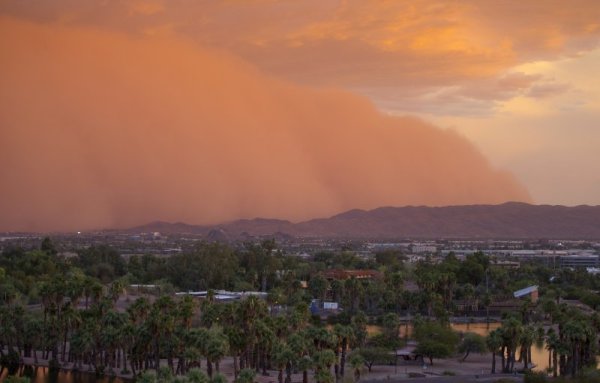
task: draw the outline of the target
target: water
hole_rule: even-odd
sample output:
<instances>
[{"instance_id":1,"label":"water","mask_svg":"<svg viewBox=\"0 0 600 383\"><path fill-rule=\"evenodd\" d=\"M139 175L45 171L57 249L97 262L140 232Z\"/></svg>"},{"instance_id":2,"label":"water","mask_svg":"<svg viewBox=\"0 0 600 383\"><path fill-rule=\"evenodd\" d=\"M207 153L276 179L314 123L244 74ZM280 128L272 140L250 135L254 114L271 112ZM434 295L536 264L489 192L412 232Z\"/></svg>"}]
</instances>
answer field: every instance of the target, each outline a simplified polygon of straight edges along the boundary
<instances>
[{"instance_id":1,"label":"water","mask_svg":"<svg viewBox=\"0 0 600 383\"><path fill-rule=\"evenodd\" d=\"M50 374L47 367L39 367L35 368L31 366L23 366L13 373L11 370L11 375L25 376L30 377L32 383L129 383L129 380L113 377L99 377L92 373L65 371L61 371L56 374ZM0 381L4 381L9 374L7 369L3 368L0 377Z\"/></svg>"}]
</instances>

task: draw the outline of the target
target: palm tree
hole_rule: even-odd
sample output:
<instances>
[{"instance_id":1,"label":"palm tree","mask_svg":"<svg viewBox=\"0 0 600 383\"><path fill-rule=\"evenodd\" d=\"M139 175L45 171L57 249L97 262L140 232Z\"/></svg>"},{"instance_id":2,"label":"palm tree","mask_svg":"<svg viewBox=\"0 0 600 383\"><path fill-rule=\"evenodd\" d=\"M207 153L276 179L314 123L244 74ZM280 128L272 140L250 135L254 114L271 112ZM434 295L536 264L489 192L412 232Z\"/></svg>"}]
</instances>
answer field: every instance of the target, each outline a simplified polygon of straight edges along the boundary
<instances>
[{"instance_id":1,"label":"palm tree","mask_svg":"<svg viewBox=\"0 0 600 383\"><path fill-rule=\"evenodd\" d=\"M345 375L345 371L346 357L349 346L353 344L355 339L354 334L352 327L337 324L334 328L334 331L340 341L341 354L340 365L340 374L342 377Z\"/></svg>"},{"instance_id":2,"label":"palm tree","mask_svg":"<svg viewBox=\"0 0 600 383\"><path fill-rule=\"evenodd\" d=\"M29 344L28 346L32 352L34 360L34 364L37 365L38 363L38 356L37 351L42 345L41 341L43 332L43 326L42 322L39 318L29 315L26 319L24 326L24 339L26 339Z\"/></svg>"},{"instance_id":3,"label":"palm tree","mask_svg":"<svg viewBox=\"0 0 600 383\"><path fill-rule=\"evenodd\" d=\"M305 355L298 359L297 363L297 367L299 371L302 371L303 377L302 383L308 383L308 370L309 370L314 367L314 363L310 356L306 355Z\"/></svg>"},{"instance_id":4,"label":"palm tree","mask_svg":"<svg viewBox=\"0 0 600 383\"><path fill-rule=\"evenodd\" d=\"M246 349L244 352L244 361L243 365L258 368L257 363L258 352L257 347L257 343L259 339L257 332L257 328L259 321L267 316L267 312L265 302L255 296L251 296L241 302L238 310L239 320L242 330L246 337ZM251 357L254 352L254 356L252 359Z\"/></svg>"},{"instance_id":5,"label":"palm tree","mask_svg":"<svg viewBox=\"0 0 600 383\"><path fill-rule=\"evenodd\" d=\"M257 341L254 355L255 359L255 366L257 373L262 366L262 374L266 376L267 374L267 368L266 359L268 354L269 354L276 339L275 333L271 329L264 320L258 320L255 324L254 330Z\"/></svg>"},{"instance_id":6,"label":"palm tree","mask_svg":"<svg viewBox=\"0 0 600 383\"><path fill-rule=\"evenodd\" d=\"M560 346L560 340L554 329L550 328L546 335L546 348L549 354L549 363L548 361L549 366L552 370L553 374L553 378L558 376L558 350Z\"/></svg>"},{"instance_id":7,"label":"palm tree","mask_svg":"<svg viewBox=\"0 0 600 383\"><path fill-rule=\"evenodd\" d=\"M62 357L62 361L64 364L66 357L66 351L68 339L69 332L78 326L81 321L80 312L71 304L69 304L63 309L62 320L63 330L62 328L63 336Z\"/></svg>"},{"instance_id":8,"label":"palm tree","mask_svg":"<svg viewBox=\"0 0 600 383\"><path fill-rule=\"evenodd\" d=\"M271 360L277 368L278 372L278 382L283 383L283 371L287 366L289 362L293 359L293 355L292 351L289 346L285 343L281 341L276 341L273 347L273 350Z\"/></svg>"},{"instance_id":9,"label":"palm tree","mask_svg":"<svg viewBox=\"0 0 600 383\"><path fill-rule=\"evenodd\" d=\"M352 367L354 371L354 377L356 383L360 380L361 373L361 369L362 369L365 362L365 361L362 355L358 352L354 352L350 355L349 360L350 364Z\"/></svg>"},{"instance_id":10,"label":"palm tree","mask_svg":"<svg viewBox=\"0 0 600 383\"><path fill-rule=\"evenodd\" d=\"M109 293L111 300L115 303L117 302L120 296L123 292L125 288L125 283L122 279L117 279L110 285L109 289Z\"/></svg>"},{"instance_id":11,"label":"palm tree","mask_svg":"<svg viewBox=\"0 0 600 383\"><path fill-rule=\"evenodd\" d=\"M247 338L239 326L232 326L234 325L225 327L225 332L227 336L229 345L230 347L230 351L233 357L234 378L237 378L240 370L239 361L240 354L246 349L247 345Z\"/></svg>"},{"instance_id":12,"label":"palm tree","mask_svg":"<svg viewBox=\"0 0 600 383\"><path fill-rule=\"evenodd\" d=\"M537 335L537 331L535 327L531 325L523 326L523 330L521 335L519 345L520 343L520 359L523 363L523 367L526 371L529 367L529 360L531 352L531 347L535 341Z\"/></svg>"},{"instance_id":13,"label":"palm tree","mask_svg":"<svg viewBox=\"0 0 600 383\"><path fill-rule=\"evenodd\" d=\"M353 334L353 339L355 346L359 347L363 347L365 345L366 339L368 335L367 328L368 317L361 311L352 317L351 322L351 326ZM408 331L405 333L408 334ZM408 327L408 320L407 325Z\"/></svg>"},{"instance_id":14,"label":"palm tree","mask_svg":"<svg viewBox=\"0 0 600 383\"><path fill-rule=\"evenodd\" d=\"M134 325L130 322L126 322L119 330L118 339L118 343L123 352L122 351L122 356L123 360L121 374L126 374L130 372L127 368L127 355L132 353L133 345L135 338L135 329ZM134 370L133 361L131 361L132 370Z\"/></svg>"},{"instance_id":15,"label":"palm tree","mask_svg":"<svg viewBox=\"0 0 600 383\"><path fill-rule=\"evenodd\" d=\"M363 296L364 292L364 288L360 280L354 278L350 278L345 281L344 285L344 289L346 293L346 297L348 297L350 301L349 308L349 313L355 313L358 309L359 303Z\"/></svg>"},{"instance_id":16,"label":"palm tree","mask_svg":"<svg viewBox=\"0 0 600 383\"><path fill-rule=\"evenodd\" d=\"M131 321L136 324L140 324L146 320L149 312L150 312L151 306L148 300L144 297L140 297L133 302L127 309L128 314L129 313Z\"/></svg>"},{"instance_id":17,"label":"palm tree","mask_svg":"<svg viewBox=\"0 0 600 383\"><path fill-rule=\"evenodd\" d=\"M216 372L219 373L220 371L220 360L227 354L229 347L228 340L226 336L222 332L221 328L212 328L208 333L208 338L206 344L207 369L209 377L211 380L213 376L212 367L212 363L215 363Z\"/></svg>"},{"instance_id":18,"label":"palm tree","mask_svg":"<svg viewBox=\"0 0 600 383\"><path fill-rule=\"evenodd\" d=\"M503 342L501 330L497 329L490 332L486 338L486 343L488 348L492 353L492 362L491 373L494 374L496 373L496 354L502 351Z\"/></svg>"},{"instance_id":19,"label":"palm tree","mask_svg":"<svg viewBox=\"0 0 600 383\"><path fill-rule=\"evenodd\" d=\"M315 380L319 383L330 383L332 379L330 370L332 365L336 359L335 353L329 349L325 349L314 353L312 358L314 362L315 366Z\"/></svg>"},{"instance_id":20,"label":"palm tree","mask_svg":"<svg viewBox=\"0 0 600 383\"><path fill-rule=\"evenodd\" d=\"M523 331L523 327L519 320L515 318L509 318L503 322L502 327L502 334L504 342L503 342L507 350L507 354L508 358L506 365L504 367L504 372L509 373L514 370L514 366L517 346L520 344Z\"/></svg>"}]
</instances>

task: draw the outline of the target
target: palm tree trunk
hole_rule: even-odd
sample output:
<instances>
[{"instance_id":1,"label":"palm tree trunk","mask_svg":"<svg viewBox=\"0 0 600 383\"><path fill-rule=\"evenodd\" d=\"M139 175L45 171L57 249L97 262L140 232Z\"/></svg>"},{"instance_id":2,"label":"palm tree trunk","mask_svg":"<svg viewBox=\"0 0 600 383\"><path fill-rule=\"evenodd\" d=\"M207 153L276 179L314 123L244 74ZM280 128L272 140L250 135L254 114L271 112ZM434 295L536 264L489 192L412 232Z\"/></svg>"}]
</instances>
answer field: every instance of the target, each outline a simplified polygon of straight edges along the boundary
<instances>
[{"instance_id":1,"label":"palm tree trunk","mask_svg":"<svg viewBox=\"0 0 600 383\"><path fill-rule=\"evenodd\" d=\"M207 358L207 373L210 379L211 378L212 380L213 372L213 366L211 360Z\"/></svg>"},{"instance_id":2,"label":"palm tree trunk","mask_svg":"<svg viewBox=\"0 0 600 383\"><path fill-rule=\"evenodd\" d=\"M155 339L155 346L154 350L155 354L155 368L158 373L160 366L160 358L159 341L157 336Z\"/></svg>"},{"instance_id":3,"label":"palm tree trunk","mask_svg":"<svg viewBox=\"0 0 600 383\"><path fill-rule=\"evenodd\" d=\"M67 341L68 331L69 330L65 329L63 341L62 350L62 361L64 364L65 360L66 349Z\"/></svg>"},{"instance_id":4,"label":"palm tree trunk","mask_svg":"<svg viewBox=\"0 0 600 383\"><path fill-rule=\"evenodd\" d=\"M514 366L516 359L516 347L513 351L512 349L511 358L510 372L514 371Z\"/></svg>"},{"instance_id":5,"label":"palm tree trunk","mask_svg":"<svg viewBox=\"0 0 600 383\"><path fill-rule=\"evenodd\" d=\"M574 379L576 373L578 369L577 350L577 346L575 346L573 350L572 357L572 364L571 375Z\"/></svg>"},{"instance_id":6,"label":"palm tree trunk","mask_svg":"<svg viewBox=\"0 0 600 383\"><path fill-rule=\"evenodd\" d=\"M492 352L492 364L491 373L494 374L496 373L495 369L496 369L496 351Z\"/></svg>"},{"instance_id":7,"label":"palm tree trunk","mask_svg":"<svg viewBox=\"0 0 600 383\"><path fill-rule=\"evenodd\" d=\"M340 366L340 373L342 377L344 377L345 371L346 356L347 346L347 339L344 339L342 343L341 357Z\"/></svg>"},{"instance_id":8,"label":"palm tree trunk","mask_svg":"<svg viewBox=\"0 0 600 383\"><path fill-rule=\"evenodd\" d=\"M262 374L263 376L267 376L268 375L267 370L267 364L266 351L263 350L261 354L261 358L260 358L262 369Z\"/></svg>"},{"instance_id":9,"label":"palm tree trunk","mask_svg":"<svg viewBox=\"0 0 600 383\"><path fill-rule=\"evenodd\" d=\"M127 351L125 350L123 350L122 355L122 360L123 370L127 370Z\"/></svg>"},{"instance_id":10,"label":"palm tree trunk","mask_svg":"<svg viewBox=\"0 0 600 383\"><path fill-rule=\"evenodd\" d=\"M233 358L234 376L235 379L237 379L239 373L238 358L237 353L234 353Z\"/></svg>"}]
</instances>

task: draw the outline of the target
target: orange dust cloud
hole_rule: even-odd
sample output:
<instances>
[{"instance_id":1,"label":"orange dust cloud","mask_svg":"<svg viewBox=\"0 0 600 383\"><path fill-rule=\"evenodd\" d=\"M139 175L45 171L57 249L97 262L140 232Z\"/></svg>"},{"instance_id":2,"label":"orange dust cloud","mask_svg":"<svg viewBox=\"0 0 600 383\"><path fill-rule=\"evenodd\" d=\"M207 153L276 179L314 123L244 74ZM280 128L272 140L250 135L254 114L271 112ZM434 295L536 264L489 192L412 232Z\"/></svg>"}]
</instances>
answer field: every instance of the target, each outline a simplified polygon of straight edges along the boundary
<instances>
[{"instance_id":1,"label":"orange dust cloud","mask_svg":"<svg viewBox=\"0 0 600 383\"><path fill-rule=\"evenodd\" d=\"M486 160L466 139L413 118L384 116L366 99L341 90L303 87L272 78L230 54L169 37L136 36L83 27L44 25L4 18L0 20L0 161L1 167L0 230L74 230L135 225L156 219L194 223L207 223L258 216L298 220L327 215L352 208L372 208L385 205L498 203L510 200L528 201L528 192L509 174L493 169Z\"/></svg>"}]
</instances>

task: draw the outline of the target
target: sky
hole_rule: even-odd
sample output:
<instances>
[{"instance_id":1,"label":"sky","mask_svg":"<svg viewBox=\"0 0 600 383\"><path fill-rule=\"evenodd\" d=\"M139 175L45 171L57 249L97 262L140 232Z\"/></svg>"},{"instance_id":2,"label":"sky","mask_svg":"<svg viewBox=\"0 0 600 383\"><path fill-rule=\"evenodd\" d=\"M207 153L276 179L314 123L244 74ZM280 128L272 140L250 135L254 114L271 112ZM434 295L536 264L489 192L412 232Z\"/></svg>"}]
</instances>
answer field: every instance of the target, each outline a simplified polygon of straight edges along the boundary
<instances>
[{"instance_id":1,"label":"sky","mask_svg":"<svg viewBox=\"0 0 600 383\"><path fill-rule=\"evenodd\" d=\"M257 216L300 220L326 216L354 208L368 209L381 206L470 204L515 201L550 204L600 204L600 91L600 4L594 0L528 2L516 1L276 1L272 0L172 1L66 1L46 2L6 0L0 3L0 158L2 165L0 230L83 230L106 227L124 227L156 220L212 223Z\"/></svg>"}]
</instances>

